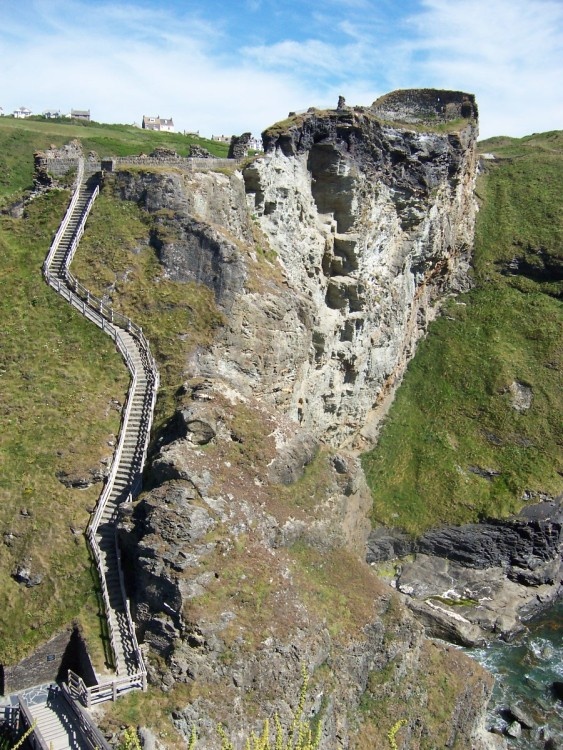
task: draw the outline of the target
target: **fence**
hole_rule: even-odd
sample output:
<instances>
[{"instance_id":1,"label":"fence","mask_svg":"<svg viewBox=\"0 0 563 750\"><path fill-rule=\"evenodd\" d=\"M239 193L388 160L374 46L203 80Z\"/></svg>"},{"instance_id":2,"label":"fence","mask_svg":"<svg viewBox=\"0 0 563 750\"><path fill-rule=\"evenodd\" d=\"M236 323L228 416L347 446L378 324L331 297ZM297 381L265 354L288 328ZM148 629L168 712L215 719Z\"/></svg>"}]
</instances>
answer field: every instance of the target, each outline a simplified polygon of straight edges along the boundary
<instances>
[{"instance_id":1,"label":"fence","mask_svg":"<svg viewBox=\"0 0 563 750\"><path fill-rule=\"evenodd\" d=\"M128 393L126 407L123 413L118 445L114 454L109 476L87 530L87 535L98 570L104 603L108 615L112 610L99 544L96 537L99 524L111 494L122 455L127 427L131 413L133 397L138 382L137 369L119 328L125 329L136 338L144 356L147 383L138 440L142 447L135 478L129 488L129 498L140 490L142 470L146 457L154 408L159 382L159 374L147 340L141 328L90 293L88 289L78 282L68 269L84 231L86 220L99 191L97 185L84 208L75 229L73 238L61 264L58 275L53 274L50 269L64 234L74 217L84 176L84 161L80 160L73 194L64 218L52 244L43 266L43 271L46 281L71 304L112 338L123 357L132 377ZM124 585L119 552L117 558L121 592L125 606L127 624L135 657L137 669L135 673L87 688L81 679L69 672L70 692L78 697L88 706L104 700L114 700L122 693L133 688L146 689L146 668L137 640ZM112 625L112 617L107 617L112 649L118 663L117 637Z\"/></svg>"}]
</instances>

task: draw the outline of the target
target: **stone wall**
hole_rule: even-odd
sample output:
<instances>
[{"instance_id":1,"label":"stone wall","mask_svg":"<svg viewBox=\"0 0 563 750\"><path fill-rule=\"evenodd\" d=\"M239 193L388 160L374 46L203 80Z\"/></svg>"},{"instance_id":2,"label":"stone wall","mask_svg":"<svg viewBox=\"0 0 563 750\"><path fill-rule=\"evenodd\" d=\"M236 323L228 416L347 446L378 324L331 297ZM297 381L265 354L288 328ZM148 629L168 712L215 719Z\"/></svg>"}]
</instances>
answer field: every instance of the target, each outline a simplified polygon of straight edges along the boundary
<instances>
[{"instance_id":1,"label":"stone wall","mask_svg":"<svg viewBox=\"0 0 563 750\"><path fill-rule=\"evenodd\" d=\"M103 161L104 168L108 171L113 171L121 167L161 167L174 168L184 170L194 170L220 168L230 168L238 166L241 160L235 159L176 157L126 156L128 157L117 157Z\"/></svg>"},{"instance_id":2,"label":"stone wall","mask_svg":"<svg viewBox=\"0 0 563 750\"><path fill-rule=\"evenodd\" d=\"M238 159L201 158L132 156L125 157L113 157L100 160L89 158L85 160L85 169L87 173L97 172L103 169L110 172L123 167L162 167L179 169L185 171L192 171L206 169L236 168L241 163ZM55 177L62 177L70 172L78 169L79 156L38 153L35 157L35 167L36 173L46 173Z\"/></svg>"},{"instance_id":3,"label":"stone wall","mask_svg":"<svg viewBox=\"0 0 563 750\"><path fill-rule=\"evenodd\" d=\"M97 682L84 640L78 627L74 626L65 629L37 648L33 654L12 666L0 665L0 692L5 695L16 693L22 690L36 685L48 683L61 679L66 679L68 668L81 675L88 686Z\"/></svg>"}]
</instances>

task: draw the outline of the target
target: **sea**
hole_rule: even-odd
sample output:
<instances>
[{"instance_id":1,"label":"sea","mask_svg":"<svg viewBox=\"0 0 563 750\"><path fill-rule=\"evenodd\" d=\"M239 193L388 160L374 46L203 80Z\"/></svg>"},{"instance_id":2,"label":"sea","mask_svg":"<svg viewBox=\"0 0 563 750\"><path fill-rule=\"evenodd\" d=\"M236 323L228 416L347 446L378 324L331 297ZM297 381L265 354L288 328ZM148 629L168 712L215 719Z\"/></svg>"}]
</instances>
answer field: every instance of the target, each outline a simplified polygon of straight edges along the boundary
<instances>
[{"instance_id":1,"label":"sea","mask_svg":"<svg viewBox=\"0 0 563 750\"><path fill-rule=\"evenodd\" d=\"M508 738L509 749L544 750L547 738L551 737L558 743L554 747L563 747L563 702L555 697L552 686L555 681L563 682L563 599L561 599L542 614L527 623L527 631L510 643L499 641L480 649L466 649L467 653L478 661L495 676L495 685L488 713L488 727L504 733L512 720L506 710L511 704L517 704L534 720L535 726L532 730L523 730L519 738Z\"/></svg>"}]
</instances>

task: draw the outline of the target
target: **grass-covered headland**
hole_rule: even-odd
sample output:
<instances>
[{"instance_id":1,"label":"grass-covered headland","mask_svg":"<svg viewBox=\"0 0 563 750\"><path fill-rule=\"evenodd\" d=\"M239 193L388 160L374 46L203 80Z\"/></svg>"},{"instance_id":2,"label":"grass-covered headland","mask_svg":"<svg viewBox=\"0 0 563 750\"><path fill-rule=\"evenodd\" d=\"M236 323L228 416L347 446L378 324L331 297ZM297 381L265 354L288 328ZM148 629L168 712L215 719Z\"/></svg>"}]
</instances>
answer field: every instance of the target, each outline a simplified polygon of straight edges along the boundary
<instances>
[{"instance_id":1,"label":"grass-covered headland","mask_svg":"<svg viewBox=\"0 0 563 750\"><path fill-rule=\"evenodd\" d=\"M460 523L512 513L542 493L557 494L563 490L562 415L563 275L563 132L557 131L518 139L496 138L480 143L480 152L496 156L484 160L477 187L479 203L474 260L474 289L469 293L449 301L441 318L434 323L409 367L375 449L362 458L374 499L373 522L404 528L414 534L443 523ZM527 394L519 410L513 406L521 393Z\"/></svg>"},{"instance_id":2,"label":"grass-covered headland","mask_svg":"<svg viewBox=\"0 0 563 750\"><path fill-rule=\"evenodd\" d=\"M40 269L67 205L70 193L63 190L50 192L27 203L22 216L11 210L33 186L33 152L79 138L85 152L96 150L101 156L149 153L157 146L166 146L185 156L194 141L224 157L226 146L179 134L154 133L127 126L32 120L23 121L0 117L0 334L0 599L0 664L12 664L76 617L82 623L99 667L103 661L103 624L97 596L97 581L82 532L103 485L99 482L86 489L66 487L58 477L77 479L101 470L111 457L120 421L119 406L123 403L130 378L110 339L76 312L44 283ZM155 321L176 327L189 318L208 316L210 328L218 322L204 289L187 308L185 301L175 308L177 289L172 283L154 288L152 296L145 284L159 273L146 252L137 257L138 272L125 291L144 296L144 305ZM148 231L125 205L108 206L102 198L98 212L108 224L106 230L127 247ZM176 349L164 333L159 339L165 374L175 368ZM95 215L86 237L94 246L98 240L99 224ZM29 586L14 579L19 571L35 584ZM157 331L148 324L148 334L156 337Z\"/></svg>"}]
</instances>

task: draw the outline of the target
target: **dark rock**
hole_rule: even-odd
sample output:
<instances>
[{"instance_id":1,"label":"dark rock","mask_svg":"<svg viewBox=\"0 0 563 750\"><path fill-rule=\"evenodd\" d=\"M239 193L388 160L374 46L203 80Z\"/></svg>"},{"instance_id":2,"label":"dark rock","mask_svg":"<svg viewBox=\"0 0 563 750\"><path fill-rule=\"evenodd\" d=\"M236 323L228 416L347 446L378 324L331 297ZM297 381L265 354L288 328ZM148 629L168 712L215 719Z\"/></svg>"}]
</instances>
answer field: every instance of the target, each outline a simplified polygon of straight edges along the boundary
<instances>
[{"instance_id":1,"label":"dark rock","mask_svg":"<svg viewBox=\"0 0 563 750\"><path fill-rule=\"evenodd\" d=\"M28 563L23 563L18 565L14 573L12 573L12 577L16 582L24 584L26 587L30 588L41 584L44 575L37 573L32 573Z\"/></svg>"},{"instance_id":2,"label":"dark rock","mask_svg":"<svg viewBox=\"0 0 563 750\"><path fill-rule=\"evenodd\" d=\"M160 261L165 267L171 279L177 281L193 281L205 284L214 291L217 303L230 310L235 295L241 293L246 275L245 265L237 246L216 230L203 222L189 218L183 224L184 238L177 242L164 242L156 237L156 244Z\"/></svg>"},{"instance_id":3,"label":"dark rock","mask_svg":"<svg viewBox=\"0 0 563 750\"><path fill-rule=\"evenodd\" d=\"M188 153L189 158L213 158L213 155L206 149L196 144L191 144L190 146L189 155Z\"/></svg>"},{"instance_id":4,"label":"dark rock","mask_svg":"<svg viewBox=\"0 0 563 750\"><path fill-rule=\"evenodd\" d=\"M410 536L399 529L379 527L371 531L368 539L366 559L368 563L376 563L403 557L413 552L415 548L415 540Z\"/></svg>"},{"instance_id":5,"label":"dark rock","mask_svg":"<svg viewBox=\"0 0 563 750\"><path fill-rule=\"evenodd\" d=\"M453 560L469 567L484 568L501 566L506 568L509 577L524 583L550 582L554 576L549 563L559 559L561 545L563 540L563 510L560 502L542 503L537 507L529 508L516 516L505 519L492 519L486 522L455 527L446 527L429 531L416 541L416 550L428 554Z\"/></svg>"},{"instance_id":6,"label":"dark rock","mask_svg":"<svg viewBox=\"0 0 563 750\"><path fill-rule=\"evenodd\" d=\"M157 147L150 153L150 157L155 158L159 158L165 160L175 159L179 158L178 153L174 150L169 148L163 147Z\"/></svg>"},{"instance_id":7,"label":"dark rock","mask_svg":"<svg viewBox=\"0 0 563 750\"><path fill-rule=\"evenodd\" d=\"M559 701L563 701L563 681L554 681L551 686L551 691L554 697Z\"/></svg>"},{"instance_id":8,"label":"dark rock","mask_svg":"<svg viewBox=\"0 0 563 750\"><path fill-rule=\"evenodd\" d=\"M96 467L90 469L85 472L73 471L68 472L63 470L56 473L57 478L66 488L85 489L96 483L103 482L107 475L107 469Z\"/></svg>"},{"instance_id":9,"label":"dark rock","mask_svg":"<svg viewBox=\"0 0 563 750\"><path fill-rule=\"evenodd\" d=\"M515 256L509 261L498 261L497 264L500 268L503 275L510 276L523 276L537 282L555 282L563 280L563 260L556 254L551 254L545 247L535 248L528 246L522 255Z\"/></svg>"},{"instance_id":10,"label":"dark rock","mask_svg":"<svg viewBox=\"0 0 563 750\"><path fill-rule=\"evenodd\" d=\"M490 481L495 477L500 475L500 472L492 469L488 469L477 466L471 466L467 466L469 471Z\"/></svg>"},{"instance_id":11,"label":"dark rock","mask_svg":"<svg viewBox=\"0 0 563 750\"><path fill-rule=\"evenodd\" d=\"M239 136L232 136L229 148L228 155L228 159L239 159L244 158L248 155L249 145L252 135L249 131Z\"/></svg>"}]
</instances>

